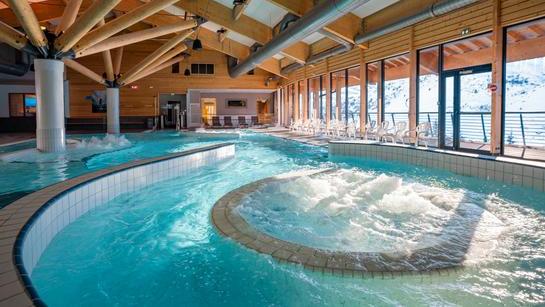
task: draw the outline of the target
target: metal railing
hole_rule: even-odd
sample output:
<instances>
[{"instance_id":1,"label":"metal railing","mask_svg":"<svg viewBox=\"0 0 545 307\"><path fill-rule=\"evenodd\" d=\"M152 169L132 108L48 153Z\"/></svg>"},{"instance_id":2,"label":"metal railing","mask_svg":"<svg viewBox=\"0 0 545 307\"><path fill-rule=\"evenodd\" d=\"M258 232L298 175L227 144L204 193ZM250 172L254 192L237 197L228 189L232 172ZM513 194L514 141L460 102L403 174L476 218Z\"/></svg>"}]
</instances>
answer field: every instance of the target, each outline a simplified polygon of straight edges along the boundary
<instances>
[{"instance_id":1,"label":"metal railing","mask_svg":"<svg viewBox=\"0 0 545 307\"><path fill-rule=\"evenodd\" d=\"M504 131L505 145L519 146L524 147L545 147L545 112L505 112ZM460 115L460 139L467 141L476 141L486 143L490 142L491 112L462 112ZM437 112L419 112L419 122L430 122L432 129L432 137L438 137L438 131L439 121ZM446 121L446 132L447 136L452 136L453 128L453 113L448 111Z\"/></svg>"}]
</instances>

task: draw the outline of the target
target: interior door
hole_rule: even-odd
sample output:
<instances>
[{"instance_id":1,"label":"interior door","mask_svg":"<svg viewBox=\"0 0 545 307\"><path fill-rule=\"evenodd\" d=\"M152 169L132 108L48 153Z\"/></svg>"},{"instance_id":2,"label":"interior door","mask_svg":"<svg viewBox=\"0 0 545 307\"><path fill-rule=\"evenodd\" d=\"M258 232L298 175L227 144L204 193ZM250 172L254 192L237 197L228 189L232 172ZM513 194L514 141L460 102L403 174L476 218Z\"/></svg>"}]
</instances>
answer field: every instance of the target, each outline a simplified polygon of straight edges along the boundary
<instances>
[{"instance_id":1,"label":"interior door","mask_svg":"<svg viewBox=\"0 0 545 307\"><path fill-rule=\"evenodd\" d=\"M491 64L443 72L443 95L444 113L442 117L444 124L443 136L442 134L444 147L450 149L467 151L486 152L490 152L491 107L492 101L488 86L492 81Z\"/></svg>"}]
</instances>

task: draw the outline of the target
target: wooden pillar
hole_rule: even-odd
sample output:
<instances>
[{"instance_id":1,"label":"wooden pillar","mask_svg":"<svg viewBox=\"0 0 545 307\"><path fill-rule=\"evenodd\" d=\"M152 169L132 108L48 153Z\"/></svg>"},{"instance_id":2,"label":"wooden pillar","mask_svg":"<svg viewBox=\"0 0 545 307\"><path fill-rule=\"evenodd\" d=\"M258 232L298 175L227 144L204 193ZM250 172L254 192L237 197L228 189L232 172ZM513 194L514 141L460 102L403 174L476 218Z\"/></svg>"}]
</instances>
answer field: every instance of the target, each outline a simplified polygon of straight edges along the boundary
<instances>
[{"instance_id":1,"label":"wooden pillar","mask_svg":"<svg viewBox=\"0 0 545 307\"><path fill-rule=\"evenodd\" d=\"M491 111L491 136L490 143L491 153L495 155L501 154L502 134L501 136L502 124L503 102L503 88L502 84L503 78L503 68L504 46L505 42L503 34L503 29L501 25L501 0L494 0L493 13L493 43L494 49L492 65L492 85L495 85L496 90L491 93L492 104Z\"/></svg>"},{"instance_id":2,"label":"wooden pillar","mask_svg":"<svg viewBox=\"0 0 545 307\"><path fill-rule=\"evenodd\" d=\"M341 108L342 100L342 86L344 83L344 75L343 78L343 82L340 82L340 80L337 76L336 81L335 87L336 89L336 120L339 121L340 121L342 117L341 115L342 107Z\"/></svg>"},{"instance_id":3,"label":"wooden pillar","mask_svg":"<svg viewBox=\"0 0 545 307\"><path fill-rule=\"evenodd\" d=\"M417 123L417 103L418 69L417 62L418 53L414 45L414 27L411 27L410 53L410 80L409 89L410 93L409 100L409 126L410 130L416 129Z\"/></svg>"},{"instance_id":4,"label":"wooden pillar","mask_svg":"<svg viewBox=\"0 0 545 307\"><path fill-rule=\"evenodd\" d=\"M313 98L314 98L312 103L313 109L313 118L315 119L319 119L319 103L320 85L320 81L319 77L313 79L313 94L314 92Z\"/></svg>"},{"instance_id":5,"label":"wooden pillar","mask_svg":"<svg viewBox=\"0 0 545 307\"><path fill-rule=\"evenodd\" d=\"M299 100L299 87L297 83L298 82L296 82L291 85L293 87L294 97L293 101L294 105L294 118L295 120L299 120L300 119Z\"/></svg>"},{"instance_id":6,"label":"wooden pillar","mask_svg":"<svg viewBox=\"0 0 545 307\"><path fill-rule=\"evenodd\" d=\"M301 115L302 120L308 120L308 116L307 106L308 108L307 101L307 93L308 91L306 85L307 80L304 79L298 82L299 88L299 92L297 97L297 101L300 101L299 104L302 108L302 110L299 110Z\"/></svg>"},{"instance_id":7,"label":"wooden pillar","mask_svg":"<svg viewBox=\"0 0 545 307\"><path fill-rule=\"evenodd\" d=\"M331 107L331 89L330 78L331 74L328 72L324 77L323 76L324 80L323 82L326 94L325 98L326 100L325 108L326 108L325 116L326 118L325 123L326 121L326 127L328 128L330 127ZM329 70L330 69L326 70L329 71Z\"/></svg>"},{"instance_id":8,"label":"wooden pillar","mask_svg":"<svg viewBox=\"0 0 545 307\"><path fill-rule=\"evenodd\" d=\"M360 130L362 133L365 132L366 127L367 111L367 74L365 60L364 50L360 48Z\"/></svg>"}]
</instances>

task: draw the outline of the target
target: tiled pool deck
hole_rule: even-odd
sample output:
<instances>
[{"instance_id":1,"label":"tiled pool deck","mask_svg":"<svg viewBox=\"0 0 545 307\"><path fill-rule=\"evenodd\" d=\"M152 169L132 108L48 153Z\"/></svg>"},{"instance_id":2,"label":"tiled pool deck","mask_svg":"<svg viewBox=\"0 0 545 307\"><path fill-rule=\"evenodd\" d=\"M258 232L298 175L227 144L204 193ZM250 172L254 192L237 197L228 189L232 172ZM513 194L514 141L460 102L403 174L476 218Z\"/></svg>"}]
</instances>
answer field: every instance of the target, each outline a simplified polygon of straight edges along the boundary
<instances>
[{"instance_id":1,"label":"tiled pool deck","mask_svg":"<svg viewBox=\"0 0 545 307\"><path fill-rule=\"evenodd\" d=\"M246 222L236 209L245 197L272 183L293 180L302 176L313 176L334 170L322 170L320 171L307 171L271 177L254 182L234 190L222 197L213 207L211 218L214 225L222 235L230 238L252 250L271 256L278 261L299 264L311 270L335 275L366 278L371 277L390 277L426 273L448 274L450 270L456 271L463 263L465 252L459 248L460 242L454 245L447 241L439 244L406 252L363 252L335 251L316 248L282 240L262 232ZM450 251L447 258L445 251Z\"/></svg>"},{"instance_id":2,"label":"tiled pool deck","mask_svg":"<svg viewBox=\"0 0 545 307\"><path fill-rule=\"evenodd\" d=\"M197 148L161 157L135 161L87 174L55 184L21 198L0 210L0 306L37 306L46 305L40 299L30 280L30 275L41 254L57 233L80 216L121 194L131 192L150 184L184 175L198 167L211 164L234 156L234 144L226 143Z\"/></svg>"}]
</instances>

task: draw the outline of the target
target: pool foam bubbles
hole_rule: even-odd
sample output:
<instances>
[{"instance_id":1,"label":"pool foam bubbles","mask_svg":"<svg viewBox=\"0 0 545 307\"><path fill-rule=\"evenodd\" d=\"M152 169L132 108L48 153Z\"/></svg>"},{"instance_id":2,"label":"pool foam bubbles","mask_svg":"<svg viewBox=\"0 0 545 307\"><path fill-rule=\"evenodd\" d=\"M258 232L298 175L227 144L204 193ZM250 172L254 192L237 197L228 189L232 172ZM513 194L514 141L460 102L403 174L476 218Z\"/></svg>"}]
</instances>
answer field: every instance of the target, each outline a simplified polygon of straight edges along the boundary
<instances>
[{"instance_id":1,"label":"pool foam bubbles","mask_svg":"<svg viewBox=\"0 0 545 307\"><path fill-rule=\"evenodd\" d=\"M428 185L396 176L364 171L360 169L340 169L313 176L303 176L293 180L275 182L246 197L237 210L253 226L280 239L318 248L354 252L410 253L418 249L431 248L439 249L448 257L450 252L459 262L476 263L486 258L496 249L498 240L509 228L485 207L495 200L480 194L460 189L451 189Z\"/></svg>"},{"instance_id":2,"label":"pool foam bubbles","mask_svg":"<svg viewBox=\"0 0 545 307\"><path fill-rule=\"evenodd\" d=\"M89 138L75 139L67 139L66 151L55 153L47 153L41 152L34 148L12 152L0 156L0 160L4 162L41 163L52 163L76 161L80 161L88 157L98 154L109 152L116 150L130 147L133 144L123 135L119 135L107 134L102 137L93 136Z\"/></svg>"}]
</instances>

